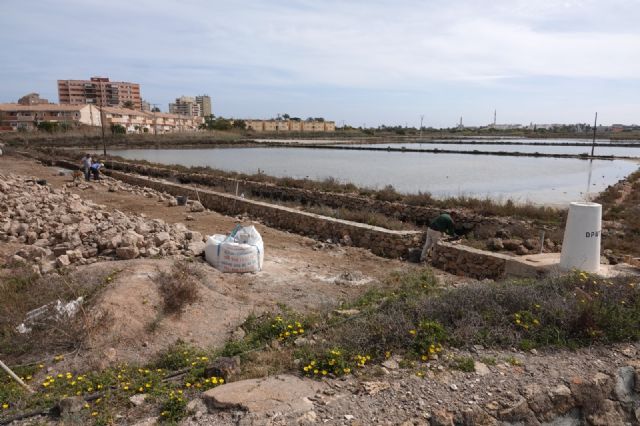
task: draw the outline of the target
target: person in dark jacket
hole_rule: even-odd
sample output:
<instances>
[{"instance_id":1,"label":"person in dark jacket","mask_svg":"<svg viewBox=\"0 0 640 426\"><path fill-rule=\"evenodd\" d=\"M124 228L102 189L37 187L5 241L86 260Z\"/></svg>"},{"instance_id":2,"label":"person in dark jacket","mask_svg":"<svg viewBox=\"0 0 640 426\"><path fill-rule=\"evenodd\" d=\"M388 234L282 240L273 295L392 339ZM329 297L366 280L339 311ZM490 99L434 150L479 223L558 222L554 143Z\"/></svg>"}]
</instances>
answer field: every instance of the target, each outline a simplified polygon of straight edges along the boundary
<instances>
[{"instance_id":1,"label":"person in dark jacket","mask_svg":"<svg viewBox=\"0 0 640 426\"><path fill-rule=\"evenodd\" d=\"M440 215L431 222L427 230L425 243L421 254L420 261L425 261L437 243L442 237L443 234L447 234L453 237L456 236L454 227L455 223L453 218L456 216L454 211L449 213L444 213Z\"/></svg>"}]
</instances>

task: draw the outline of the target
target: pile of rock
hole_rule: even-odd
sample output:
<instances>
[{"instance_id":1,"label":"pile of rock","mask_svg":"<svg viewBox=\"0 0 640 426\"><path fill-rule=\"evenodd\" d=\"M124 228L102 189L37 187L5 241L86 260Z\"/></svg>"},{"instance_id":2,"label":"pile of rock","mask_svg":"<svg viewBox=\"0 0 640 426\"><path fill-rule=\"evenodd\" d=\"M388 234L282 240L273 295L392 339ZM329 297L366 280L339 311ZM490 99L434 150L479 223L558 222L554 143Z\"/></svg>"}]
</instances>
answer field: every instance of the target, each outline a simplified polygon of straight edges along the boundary
<instances>
[{"instance_id":1,"label":"pile of rock","mask_svg":"<svg viewBox=\"0 0 640 426\"><path fill-rule=\"evenodd\" d=\"M205 244L201 233L189 230L181 223L169 224L159 219L148 219L143 215L129 216L117 210L110 212L105 207L83 199L78 195L70 193L67 189L57 190L14 175L0 175L0 241L29 245L18 251L10 260L35 263L39 272L45 273L57 267L63 267L74 263L81 264L93 263L99 259L132 259L138 257L177 255L202 255ZM145 190L151 196L165 198L154 191ZM116 190L126 187L118 185Z\"/></svg>"},{"instance_id":2,"label":"pile of rock","mask_svg":"<svg viewBox=\"0 0 640 426\"><path fill-rule=\"evenodd\" d=\"M531 238L522 239L517 237L513 237L509 231L502 229L496 232L494 238L490 238L487 243L487 249L494 251L509 251L519 255L537 254L543 252L552 252L561 250L561 245L554 243L550 238L545 238L542 247L541 245L541 239Z\"/></svg>"},{"instance_id":3,"label":"pile of rock","mask_svg":"<svg viewBox=\"0 0 640 426\"><path fill-rule=\"evenodd\" d=\"M141 197L155 199L159 202L165 203L170 206L175 206L177 203L175 197L165 192L160 192L147 187L140 187L128 184L111 178L107 176L102 176L100 181L95 181L75 183L71 182L64 185L68 188L74 188L84 190L101 186L106 187L109 192L126 192Z\"/></svg>"}]
</instances>

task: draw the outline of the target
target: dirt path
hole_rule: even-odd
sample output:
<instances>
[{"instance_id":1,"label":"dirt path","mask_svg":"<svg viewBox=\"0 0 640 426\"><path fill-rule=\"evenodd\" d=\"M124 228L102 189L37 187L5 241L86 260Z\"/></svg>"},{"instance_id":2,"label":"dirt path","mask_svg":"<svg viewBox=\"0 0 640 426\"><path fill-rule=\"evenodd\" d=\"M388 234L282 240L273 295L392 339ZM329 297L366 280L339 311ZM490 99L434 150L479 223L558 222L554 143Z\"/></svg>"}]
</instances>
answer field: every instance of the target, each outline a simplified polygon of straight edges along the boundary
<instances>
[{"instance_id":1,"label":"dirt path","mask_svg":"<svg viewBox=\"0 0 640 426\"><path fill-rule=\"evenodd\" d=\"M87 189L71 188L81 197L106 206L108 210L118 209L128 214L143 214L150 218L160 218L170 223L183 222L190 229L198 231L205 235L230 232L237 223L254 224L265 240L265 255L264 270L255 274L223 274L203 262L200 266L203 277L202 299L189 308L181 318L171 317L156 321L160 299L153 279L158 270L170 268L173 259L148 259L103 262L86 267L89 274L96 269L117 269L121 271L96 305L110 314L109 326L92 340L90 358L99 359L115 348L116 360L146 359L179 339L204 347L220 346L251 312L258 313L273 309L280 303L302 312L317 311L343 300L353 298L393 271L417 267L409 263L377 257L365 249L321 243L309 238L271 228L256 222L221 215L214 212L190 213L183 207L170 207L154 198L141 197L125 191L109 192L106 185L93 184ZM0 158L0 171L46 180L55 189L71 181L70 175L60 176L60 169L42 166L29 159L4 156ZM451 283L462 281L458 278L441 272L440 278ZM8 254L17 248L0 243L0 254ZM354 271L358 281L336 279ZM194 219L186 221L188 215Z\"/></svg>"}]
</instances>

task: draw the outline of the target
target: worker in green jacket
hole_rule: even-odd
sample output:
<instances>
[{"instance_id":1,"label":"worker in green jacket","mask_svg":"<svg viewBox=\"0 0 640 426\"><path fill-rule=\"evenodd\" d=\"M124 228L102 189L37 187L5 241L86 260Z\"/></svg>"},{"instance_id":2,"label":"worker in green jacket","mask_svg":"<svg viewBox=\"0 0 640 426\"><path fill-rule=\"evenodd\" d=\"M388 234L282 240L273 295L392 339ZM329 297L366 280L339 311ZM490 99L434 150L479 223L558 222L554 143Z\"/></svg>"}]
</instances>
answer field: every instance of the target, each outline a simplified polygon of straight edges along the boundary
<instances>
[{"instance_id":1,"label":"worker in green jacket","mask_svg":"<svg viewBox=\"0 0 640 426\"><path fill-rule=\"evenodd\" d=\"M455 224L454 219L456 215L454 211L449 213L444 213L440 215L431 222L427 230L425 243L422 251L420 261L425 261L428 255L430 254L437 243L442 238L443 232L453 237L456 237L454 225Z\"/></svg>"}]
</instances>

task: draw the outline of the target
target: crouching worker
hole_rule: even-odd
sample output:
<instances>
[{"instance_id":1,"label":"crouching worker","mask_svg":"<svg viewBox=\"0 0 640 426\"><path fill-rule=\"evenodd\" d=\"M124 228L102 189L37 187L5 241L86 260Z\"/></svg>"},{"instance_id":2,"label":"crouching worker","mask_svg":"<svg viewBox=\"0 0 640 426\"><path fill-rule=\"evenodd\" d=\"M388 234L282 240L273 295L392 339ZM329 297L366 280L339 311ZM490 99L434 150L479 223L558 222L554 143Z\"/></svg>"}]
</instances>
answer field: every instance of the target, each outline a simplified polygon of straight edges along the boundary
<instances>
[{"instance_id":1,"label":"crouching worker","mask_svg":"<svg viewBox=\"0 0 640 426\"><path fill-rule=\"evenodd\" d=\"M456 237L454 226L454 219L456 215L454 211L449 213L443 213L431 222L427 230L425 243L421 254L420 261L425 261L442 236L444 232L452 237Z\"/></svg>"},{"instance_id":2,"label":"crouching worker","mask_svg":"<svg viewBox=\"0 0 640 426\"><path fill-rule=\"evenodd\" d=\"M105 165L95 160L91 166L91 172L95 181L100 180L100 169Z\"/></svg>"}]
</instances>

